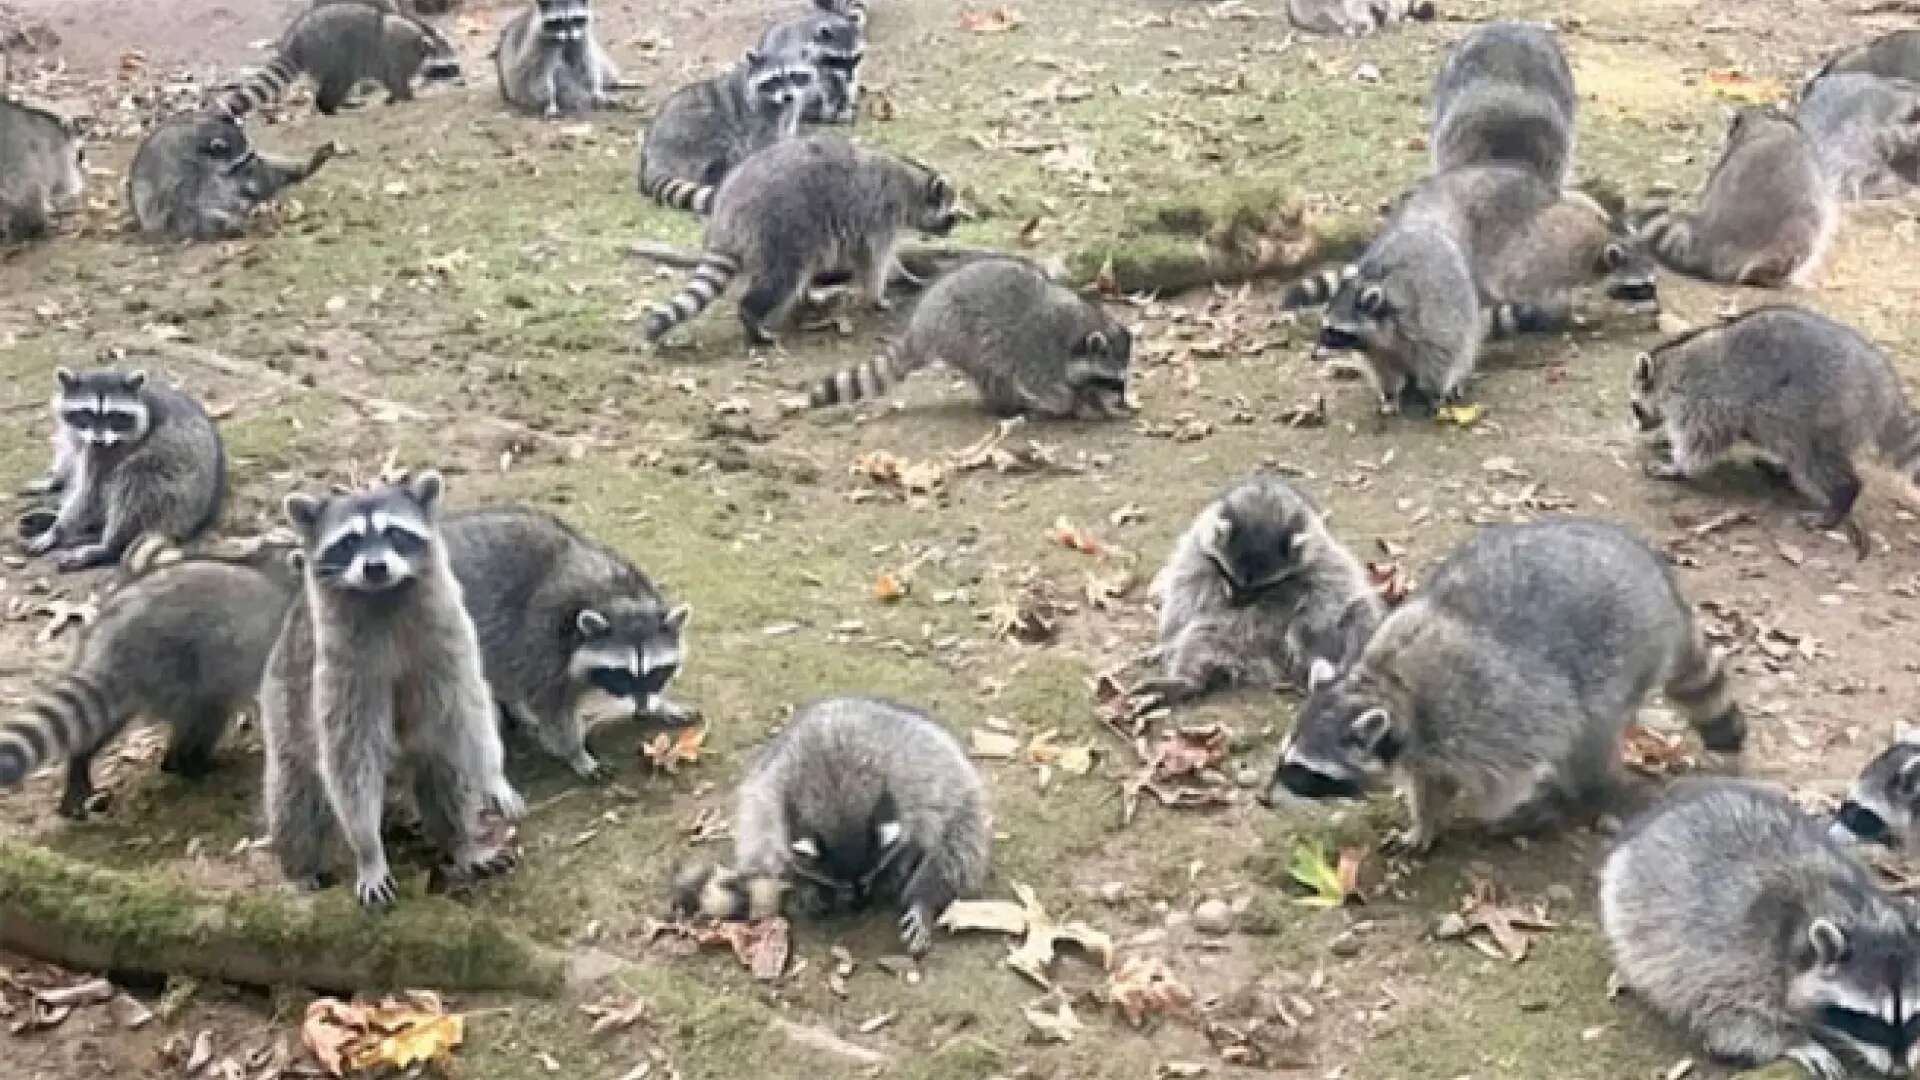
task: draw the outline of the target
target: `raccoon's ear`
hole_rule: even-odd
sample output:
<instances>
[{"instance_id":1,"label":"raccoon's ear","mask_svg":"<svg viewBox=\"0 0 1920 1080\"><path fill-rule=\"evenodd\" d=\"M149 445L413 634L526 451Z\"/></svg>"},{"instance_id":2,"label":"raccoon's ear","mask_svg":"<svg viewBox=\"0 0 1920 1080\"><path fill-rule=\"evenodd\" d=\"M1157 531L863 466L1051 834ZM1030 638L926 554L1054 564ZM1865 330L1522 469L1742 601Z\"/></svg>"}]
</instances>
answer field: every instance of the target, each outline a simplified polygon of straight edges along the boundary
<instances>
[{"instance_id":1,"label":"raccoon's ear","mask_svg":"<svg viewBox=\"0 0 1920 1080\"><path fill-rule=\"evenodd\" d=\"M1602 264L1606 270L1617 270L1626 261L1626 250L1620 243L1610 243L1605 246L1602 256Z\"/></svg>"},{"instance_id":2,"label":"raccoon's ear","mask_svg":"<svg viewBox=\"0 0 1920 1080\"><path fill-rule=\"evenodd\" d=\"M1367 747L1377 746L1391 731L1391 721L1386 709L1375 707L1362 712L1350 722L1350 730L1354 738Z\"/></svg>"},{"instance_id":3,"label":"raccoon's ear","mask_svg":"<svg viewBox=\"0 0 1920 1080\"><path fill-rule=\"evenodd\" d=\"M296 574L304 573L307 563L304 550L296 548L285 553L283 557L285 564L290 571Z\"/></svg>"},{"instance_id":4,"label":"raccoon's ear","mask_svg":"<svg viewBox=\"0 0 1920 1080\"><path fill-rule=\"evenodd\" d=\"M1642 382L1650 381L1652 374L1652 355L1646 351L1637 354L1634 362L1633 375L1634 380Z\"/></svg>"},{"instance_id":5,"label":"raccoon's ear","mask_svg":"<svg viewBox=\"0 0 1920 1080\"><path fill-rule=\"evenodd\" d=\"M1087 334L1082 340L1080 350L1083 355L1091 355L1106 356L1110 354L1111 346L1105 334L1099 331L1094 331Z\"/></svg>"},{"instance_id":6,"label":"raccoon's ear","mask_svg":"<svg viewBox=\"0 0 1920 1080\"><path fill-rule=\"evenodd\" d=\"M1361 313L1369 315L1375 315L1384 307L1385 299L1383 290L1377 285L1364 288L1357 299L1356 306Z\"/></svg>"},{"instance_id":7,"label":"raccoon's ear","mask_svg":"<svg viewBox=\"0 0 1920 1080\"><path fill-rule=\"evenodd\" d=\"M1297 554L1306 548L1313 538L1309 530L1302 529L1292 534L1287 545L1290 552Z\"/></svg>"},{"instance_id":8,"label":"raccoon's ear","mask_svg":"<svg viewBox=\"0 0 1920 1080\"><path fill-rule=\"evenodd\" d=\"M324 500L299 492L294 492L286 496L283 503L283 510L290 525L304 538L310 538L324 507Z\"/></svg>"},{"instance_id":9,"label":"raccoon's ear","mask_svg":"<svg viewBox=\"0 0 1920 1080\"><path fill-rule=\"evenodd\" d=\"M690 619L691 611L689 604L682 603L669 610L662 622L669 631L682 632Z\"/></svg>"},{"instance_id":10,"label":"raccoon's ear","mask_svg":"<svg viewBox=\"0 0 1920 1080\"><path fill-rule=\"evenodd\" d=\"M1920 757L1912 757L1902 765L1896 777L1896 784L1904 799L1912 800L1920 792Z\"/></svg>"},{"instance_id":11,"label":"raccoon's ear","mask_svg":"<svg viewBox=\"0 0 1920 1080\"><path fill-rule=\"evenodd\" d=\"M884 848L892 847L899 842L904 834L904 827L900 821L889 821L881 822L876 829L876 837L880 846Z\"/></svg>"},{"instance_id":12,"label":"raccoon's ear","mask_svg":"<svg viewBox=\"0 0 1920 1080\"><path fill-rule=\"evenodd\" d=\"M1809 925L1807 931L1808 939L1818 963L1830 965L1838 962L1844 958L1848 945L1846 935L1837 924L1827 918L1816 918Z\"/></svg>"},{"instance_id":13,"label":"raccoon's ear","mask_svg":"<svg viewBox=\"0 0 1920 1080\"><path fill-rule=\"evenodd\" d=\"M790 847L793 852L809 859L820 859L820 849L818 845L812 838L802 837L791 842Z\"/></svg>"},{"instance_id":14,"label":"raccoon's ear","mask_svg":"<svg viewBox=\"0 0 1920 1080\"><path fill-rule=\"evenodd\" d=\"M1337 670L1334 664L1326 658L1317 657L1312 660L1308 675L1308 687L1309 694L1331 682L1337 677Z\"/></svg>"},{"instance_id":15,"label":"raccoon's ear","mask_svg":"<svg viewBox=\"0 0 1920 1080\"><path fill-rule=\"evenodd\" d=\"M444 482L442 476L437 470L429 469L422 471L406 483L407 492L421 508L429 512L433 511L444 490Z\"/></svg>"},{"instance_id":16,"label":"raccoon's ear","mask_svg":"<svg viewBox=\"0 0 1920 1080\"><path fill-rule=\"evenodd\" d=\"M600 613L590 608L584 608L575 615L575 628L585 639L597 638L610 630L610 622Z\"/></svg>"},{"instance_id":17,"label":"raccoon's ear","mask_svg":"<svg viewBox=\"0 0 1920 1080\"><path fill-rule=\"evenodd\" d=\"M757 49L748 48L743 55L743 61L746 65L750 66L758 64L762 61L762 55Z\"/></svg>"},{"instance_id":18,"label":"raccoon's ear","mask_svg":"<svg viewBox=\"0 0 1920 1080\"><path fill-rule=\"evenodd\" d=\"M137 391L143 387L147 381L148 375L144 369L136 369L127 373L122 379L123 386L129 390Z\"/></svg>"},{"instance_id":19,"label":"raccoon's ear","mask_svg":"<svg viewBox=\"0 0 1920 1080\"><path fill-rule=\"evenodd\" d=\"M925 187L925 195L927 202L931 205L942 205L954 198L950 183L942 175L930 172Z\"/></svg>"},{"instance_id":20,"label":"raccoon's ear","mask_svg":"<svg viewBox=\"0 0 1920 1080\"><path fill-rule=\"evenodd\" d=\"M58 366L55 371L57 384L63 389L71 389L77 381L77 377L72 370L63 366Z\"/></svg>"}]
</instances>

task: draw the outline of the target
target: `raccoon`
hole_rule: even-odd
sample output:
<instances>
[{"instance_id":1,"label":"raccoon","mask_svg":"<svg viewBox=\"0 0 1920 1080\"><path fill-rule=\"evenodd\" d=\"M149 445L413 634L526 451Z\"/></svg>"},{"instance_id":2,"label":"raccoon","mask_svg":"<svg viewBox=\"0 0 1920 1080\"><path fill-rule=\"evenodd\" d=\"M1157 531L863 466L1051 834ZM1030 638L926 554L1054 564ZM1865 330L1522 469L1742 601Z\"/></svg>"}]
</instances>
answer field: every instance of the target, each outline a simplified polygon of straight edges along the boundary
<instances>
[{"instance_id":1,"label":"raccoon","mask_svg":"<svg viewBox=\"0 0 1920 1080\"><path fill-rule=\"evenodd\" d=\"M22 533L32 533L26 549L35 556L57 551L56 565L67 572L112 564L141 533L151 530L183 542L214 524L224 498L226 462L219 434L201 406L186 394L149 380L145 371L120 372L105 370L77 373L59 367L54 467L39 488L60 493L59 510L30 512L21 519Z\"/></svg>"},{"instance_id":2,"label":"raccoon","mask_svg":"<svg viewBox=\"0 0 1920 1080\"><path fill-rule=\"evenodd\" d=\"M1832 824L1830 834L1837 842L1881 845L1910 853L1920 845L1920 832L1915 826L1920 814L1920 729L1903 729L1894 743L1868 763L1851 787Z\"/></svg>"},{"instance_id":3,"label":"raccoon","mask_svg":"<svg viewBox=\"0 0 1920 1080\"><path fill-rule=\"evenodd\" d=\"M1143 688L1169 702L1178 702L1227 685L1248 684L1276 689L1304 687L1313 660L1324 659L1341 666L1355 658L1384 615L1384 606L1358 560L1329 532L1309 500L1279 477L1259 472L1236 484L1203 510L1182 536L1149 589L1159 603L1158 651L1164 674Z\"/></svg>"},{"instance_id":4,"label":"raccoon","mask_svg":"<svg viewBox=\"0 0 1920 1080\"><path fill-rule=\"evenodd\" d=\"M1866 43L1842 51L1829 60L1814 77L1816 81L1831 75L1857 73L1920 82L1920 28L1893 31Z\"/></svg>"},{"instance_id":5,"label":"raccoon","mask_svg":"<svg viewBox=\"0 0 1920 1080\"><path fill-rule=\"evenodd\" d=\"M1738 754L1745 737L1745 718L1730 698L1722 662L1703 638L1663 559L1619 526L1577 518L1481 529L1437 567L1420 592L1385 617L1360 654L1342 669L1318 659L1309 672L1309 689L1272 780L1268 799L1357 797L1389 775L1409 794L1412 827L1394 841L1405 850L1425 851L1442 831L1450 801L1502 835L1532 831L1612 793L1622 735L1649 690L1657 686L1686 715L1710 750Z\"/></svg>"},{"instance_id":6,"label":"raccoon","mask_svg":"<svg viewBox=\"0 0 1920 1080\"><path fill-rule=\"evenodd\" d=\"M413 100L413 79L418 76L431 81L456 79L461 75L458 58L450 42L433 27L399 12L392 5L360 0L335 0L313 6L298 16L281 37L267 65L224 93L215 107L236 120L262 106L278 101L303 73L316 82L315 106L323 114L334 115L361 81L377 81L387 89L389 103Z\"/></svg>"},{"instance_id":7,"label":"raccoon","mask_svg":"<svg viewBox=\"0 0 1920 1080\"><path fill-rule=\"evenodd\" d=\"M590 7L586 0L535 0L505 25L494 55L503 99L513 108L550 117L579 114L615 103L612 91L621 86L619 73L593 34Z\"/></svg>"},{"instance_id":8,"label":"raccoon","mask_svg":"<svg viewBox=\"0 0 1920 1080\"><path fill-rule=\"evenodd\" d=\"M53 113L0 98L0 160L6 163L0 174L0 244L39 239L47 234L51 217L63 207L77 203L84 191L86 159L83 141L68 122Z\"/></svg>"},{"instance_id":9,"label":"raccoon","mask_svg":"<svg viewBox=\"0 0 1920 1080\"><path fill-rule=\"evenodd\" d=\"M239 123L230 117L203 113L176 116L162 123L141 142L129 171L126 196L139 231L149 236L191 240L231 239L243 234L252 211L287 187L305 180L340 151L337 144L329 142L316 149L304 164L281 162L256 153Z\"/></svg>"},{"instance_id":10,"label":"raccoon","mask_svg":"<svg viewBox=\"0 0 1920 1080\"><path fill-rule=\"evenodd\" d=\"M1571 171L1575 148L1576 97L1572 72L1553 28L1548 24L1504 21L1485 24L1468 34L1449 56L1436 78L1433 91L1432 161L1436 174L1467 164L1503 162L1530 169L1554 189L1564 188Z\"/></svg>"},{"instance_id":11,"label":"raccoon","mask_svg":"<svg viewBox=\"0 0 1920 1080\"><path fill-rule=\"evenodd\" d=\"M803 915L820 916L887 900L899 906L901 939L914 956L928 951L935 919L954 901L984 882L992 833L984 786L959 744L938 724L918 710L879 700L843 696L804 706L755 759L738 791L735 821L735 863L731 869L700 868L677 877L675 910L724 918L761 917L772 913L782 897Z\"/></svg>"},{"instance_id":12,"label":"raccoon","mask_svg":"<svg viewBox=\"0 0 1920 1080\"><path fill-rule=\"evenodd\" d=\"M551 515L517 506L450 514L442 523L443 542L478 638L487 680L505 715L533 733L543 749L587 779L602 777L606 770L587 749L579 709L593 695L617 700L625 716L643 715L677 727L695 722L698 713L666 697L666 687L685 664L688 605L670 606L649 578L611 548L589 540Z\"/></svg>"},{"instance_id":13,"label":"raccoon","mask_svg":"<svg viewBox=\"0 0 1920 1080\"><path fill-rule=\"evenodd\" d=\"M642 144L638 177L641 193L664 206L708 214L718 184L743 161L763 148L796 135L817 75L813 66L802 58L748 50L741 61L724 74L681 87L664 102L648 128Z\"/></svg>"},{"instance_id":14,"label":"raccoon","mask_svg":"<svg viewBox=\"0 0 1920 1080\"><path fill-rule=\"evenodd\" d=\"M1402 20L1432 21L1437 13L1433 0L1288 0L1288 14L1294 25L1310 32L1353 37L1366 36Z\"/></svg>"},{"instance_id":15,"label":"raccoon","mask_svg":"<svg viewBox=\"0 0 1920 1080\"><path fill-rule=\"evenodd\" d=\"M1675 481L1693 478L1740 445L1752 447L1822 509L1805 516L1806 523L1823 531L1843 526L1862 558L1871 549L1867 534L1849 515L1863 485L1854 464L1869 449L1911 482L1920 481L1920 422L1906 401L1899 377L1884 354L1855 330L1811 311L1788 305L1754 309L1731 321L1681 335L1635 358L1630 409L1641 431L1664 435L1665 452L1645 466L1649 477Z\"/></svg>"},{"instance_id":16,"label":"raccoon","mask_svg":"<svg viewBox=\"0 0 1920 1080\"><path fill-rule=\"evenodd\" d=\"M834 135L813 135L780 141L747 159L724 180L715 196L705 238L703 263L679 294L647 311L644 333L650 343L706 310L736 276L747 275L750 286L740 302L740 316L749 342L769 345L775 340L767 327L780 325L816 276L851 266L874 307L887 311L886 286L900 270L896 254L900 231L910 227L935 236L948 234L957 218L954 190L946 179L926 165L867 149Z\"/></svg>"},{"instance_id":17,"label":"raccoon","mask_svg":"<svg viewBox=\"0 0 1920 1080\"><path fill-rule=\"evenodd\" d=\"M754 51L762 56L794 58L813 67L814 79L805 97L802 119L818 123L853 123L856 113L860 67L864 59L865 38L860 24L844 16L823 12L776 24L765 31Z\"/></svg>"},{"instance_id":18,"label":"raccoon","mask_svg":"<svg viewBox=\"0 0 1920 1080\"><path fill-rule=\"evenodd\" d=\"M1840 1080L1849 1074L1842 1058L1856 1059L1884 1076L1908 1076L1920 1063L1920 945L1908 905L1881 890L1862 867L1780 792L1750 782L1688 780L1629 827L1602 866L1598 911L1621 980L1655 1012L1702 1039L1709 1054L1746 1066L1790 1059L1821 1080Z\"/></svg>"},{"instance_id":19,"label":"raccoon","mask_svg":"<svg viewBox=\"0 0 1920 1080\"><path fill-rule=\"evenodd\" d=\"M978 387L986 407L997 415L1032 414L1057 418L1105 419L1129 415L1126 394L1132 342L1130 333L1099 304L1048 278L1042 270L1023 259L999 258L973 261L938 279L919 300L903 340L884 355L821 380L811 391L811 406L821 407L878 396L907 375L937 360L965 373Z\"/></svg>"},{"instance_id":20,"label":"raccoon","mask_svg":"<svg viewBox=\"0 0 1920 1080\"><path fill-rule=\"evenodd\" d=\"M1811 141L1793 119L1771 108L1745 107L1736 112L1721 157L1705 183L1695 212L1655 210L1636 228L1649 250L1672 270L1723 283L1768 287L1808 284L1822 263L1838 222L1839 204Z\"/></svg>"},{"instance_id":21,"label":"raccoon","mask_svg":"<svg viewBox=\"0 0 1920 1080\"><path fill-rule=\"evenodd\" d=\"M869 18L869 7L868 0L813 0L815 7L824 12L841 16L864 28Z\"/></svg>"},{"instance_id":22,"label":"raccoon","mask_svg":"<svg viewBox=\"0 0 1920 1080\"><path fill-rule=\"evenodd\" d=\"M244 561L196 557L167 546L149 555L150 565L108 596L81 638L68 670L31 699L14 719L0 723L0 787L10 787L62 754L68 758L66 786L59 803L60 814L84 820L94 793L90 767L93 757L135 716L168 722L172 731L161 770L189 777L204 775L212 766L214 749L231 715L253 703L270 646L299 583L294 549L286 545L262 545Z\"/></svg>"},{"instance_id":23,"label":"raccoon","mask_svg":"<svg viewBox=\"0 0 1920 1080\"><path fill-rule=\"evenodd\" d=\"M521 816L525 804L504 776L502 744L485 682L479 645L437 526L442 479L430 469L399 483L327 498L289 494L284 509L305 553L304 599L292 605L270 654L261 690L262 726L266 744L265 798L273 848L288 879L307 888L327 883L330 841L342 835L356 862L356 896L364 906L390 905L397 896L381 837L381 816L389 768L409 765L422 826L462 873L480 875L508 869L514 856L482 833L481 813L489 804L509 820Z\"/></svg>"},{"instance_id":24,"label":"raccoon","mask_svg":"<svg viewBox=\"0 0 1920 1080\"><path fill-rule=\"evenodd\" d=\"M1920 83L1852 73L1827 76L1815 81L1797 106L1796 121L1817 149L1823 168L1841 199L1852 201L1898 196L1920 180Z\"/></svg>"}]
</instances>

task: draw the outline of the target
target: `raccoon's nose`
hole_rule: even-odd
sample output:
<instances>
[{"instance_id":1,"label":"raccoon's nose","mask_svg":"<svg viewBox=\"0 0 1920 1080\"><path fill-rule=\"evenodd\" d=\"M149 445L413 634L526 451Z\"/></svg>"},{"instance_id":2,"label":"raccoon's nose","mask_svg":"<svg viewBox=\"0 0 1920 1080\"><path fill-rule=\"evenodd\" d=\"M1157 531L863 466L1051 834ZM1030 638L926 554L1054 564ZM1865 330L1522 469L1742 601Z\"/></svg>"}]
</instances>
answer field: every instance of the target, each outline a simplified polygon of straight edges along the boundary
<instances>
[{"instance_id":1,"label":"raccoon's nose","mask_svg":"<svg viewBox=\"0 0 1920 1080\"><path fill-rule=\"evenodd\" d=\"M377 585L385 583L390 578L390 570L386 561L382 559L368 559L363 562L362 569L362 576L368 583Z\"/></svg>"}]
</instances>

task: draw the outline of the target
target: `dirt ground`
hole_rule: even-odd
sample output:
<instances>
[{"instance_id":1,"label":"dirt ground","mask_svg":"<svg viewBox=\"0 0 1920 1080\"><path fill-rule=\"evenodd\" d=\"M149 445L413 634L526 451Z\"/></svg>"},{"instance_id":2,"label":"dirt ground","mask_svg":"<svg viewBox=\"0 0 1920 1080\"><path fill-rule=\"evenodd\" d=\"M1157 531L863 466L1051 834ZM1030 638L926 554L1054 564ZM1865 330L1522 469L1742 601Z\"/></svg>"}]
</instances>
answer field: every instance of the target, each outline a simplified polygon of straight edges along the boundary
<instances>
[{"instance_id":1,"label":"dirt ground","mask_svg":"<svg viewBox=\"0 0 1920 1080\"><path fill-rule=\"evenodd\" d=\"M1733 665L1755 726L1746 768L1820 803L1916 712L1912 638L1920 604L1920 525L1893 483L1874 482L1856 511L1875 541L1870 559L1796 524L1797 500L1735 467L1689 487L1645 480L1627 424L1627 371L1656 328L1596 304L1576 331L1492 350L1469 392L1486 412L1471 428L1372 420L1365 390L1306 364L1312 326L1278 314L1271 285L1115 301L1137 327L1135 422L1027 425L1007 445L1037 442L1050 464L1033 472L959 468L961 452L997 430L962 383L939 372L915 376L892 404L813 417L785 406L815 378L872 354L899 322L861 311L748 352L726 302L675 348L639 349L637 314L678 280L623 253L639 237L694 243L697 225L641 203L633 189L637 136L651 101L728 61L798 2L598 3L608 50L645 89L630 112L553 125L504 112L486 55L511 5L467 5L450 23L470 71L467 85L329 120L297 107L257 133L264 149L291 156L333 137L349 148L245 241L187 248L137 244L119 233L119 186L139 124L200 80L251 61L294 4L32 0L3 6L55 29L61 44L12 67L26 94L101 121L89 206L65 236L0 258L0 485L12 489L43 468L50 368L124 357L191 388L219 414L233 466L232 534L273 525L282 494L372 473L387 458L446 469L456 505L519 499L551 508L626 552L696 612L681 695L710 718L708 754L671 777L650 772L631 729L595 733L617 780L589 788L518 746L513 768L536 811L523 826L524 868L470 902L553 947L590 945L643 962L623 989L653 1005L639 1025L595 1038L578 1001L476 997L458 1075L489 1078L679 1076L1151 1077L1268 1075L1376 1080L1579 1080L1728 1075L1633 1004L1609 999L1589 880L1605 838L1584 828L1518 845L1455 835L1421 861L1366 857L1366 904L1327 911L1302 904L1285 867L1298 844L1371 845L1401 814L1384 796L1364 810L1272 813L1237 785L1227 806L1171 810L1150 803L1122 827L1120 788L1140 768L1133 749L1100 723L1094 678L1150 644L1144 583L1193 514L1232 479L1259 465L1284 468L1331 511L1333 529L1363 556L1419 574L1475 525L1572 511L1628 521L1664 546ZM1125 238L1113 223L1218 190L1266 185L1324 213L1367 213L1422 172L1426 89L1443 50L1474 22L1505 15L1557 21L1581 84L1580 173L1638 196L1697 185L1726 126L1724 88L1795 84L1826 49L1899 24L1817 0L1448 3L1441 19L1359 43L1298 38L1269 3L1085 0L1015 3L1011 30L933 0L874 0L870 110L857 133L942 165L982 217L958 238L1050 257ZM912 978L900 972L888 918L798 926L788 977L760 984L722 955L666 959L641 940L674 864L693 853L702 813L724 813L744 759L792 704L842 691L924 703L961 735L993 726L1095 751L1089 775L985 760L998 829L991 897L1030 885L1052 913L1108 930L1127 956L1163 958L1196 996L1192 1015L1135 1029L1091 994L1106 977L1078 954L1053 969L1085 1027L1069 1044L1037 1043L1020 1011L1042 992L1006 967L995 935L944 936ZM0 834L238 894L281 887L257 846L258 733L246 725L197 786L158 774L155 733L131 733L96 767L112 805L84 825L55 818L52 773L0 801ZM250 1080L271 1074L262 1048L290 1044L304 997L178 982L132 988L164 1015L134 1032L92 1007L45 1031L0 1035L8 1078L172 1077L196 1035ZM1920 199L1851 208L1819 285L1785 297L1851 322L1888 348L1910 383L1920 372ZM50 601L83 599L103 581L54 575L13 551L0 564L0 703L15 704L64 657L65 639L39 640ZM1226 725L1232 781L1264 778L1296 699L1242 692L1182 712L1170 722ZM1550 919L1517 964L1429 933L1438 919L1482 889ZM1666 309L1688 324L1783 297L1667 279ZM852 468L875 451L948 469L933 491L905 494ZM827 1031L887 1059L871 1069L790 1039L781 1024ZM1052 634L1039 642L996 633L1008 612L1044 609ZM1238 912L1231 934L1197 934L1188 913L1213 898ZM0 987L11 1008L44 970L21 959ZM1097 536L1099 555L1068 549L1054 534L1062 519ZM407 904L430 904L417 862L400 867ZM1287 417L1319 395L1329 422L1296 428ZM892 603L875 598L883 574L911 586ZM858 961L841 979L834 945Z\"/></svg>"}]
</instances>

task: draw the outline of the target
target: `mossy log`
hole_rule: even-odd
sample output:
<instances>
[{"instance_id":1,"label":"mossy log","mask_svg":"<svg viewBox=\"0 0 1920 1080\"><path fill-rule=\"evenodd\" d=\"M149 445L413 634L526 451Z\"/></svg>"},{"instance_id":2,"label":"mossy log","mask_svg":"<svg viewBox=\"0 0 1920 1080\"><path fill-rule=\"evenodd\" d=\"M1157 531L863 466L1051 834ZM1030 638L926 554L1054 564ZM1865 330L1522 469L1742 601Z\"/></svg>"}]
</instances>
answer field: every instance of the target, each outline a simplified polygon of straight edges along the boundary
<instances>
[{"instance_id":1,"label":"mossy log","mask_svg":"<svg viewBox=\"0 0 1920 1080\"><path fill-rule=\"evenodd\" d=\"M450 901L414 898L385 913L364 914L341 889L312 897L281 895L209 895L154 873L131 873L91 865L16 840L0 840L0 947L76 969L162 976L183 974L257 986L287 985L343 993L407 986L552 994L562 988L567 972L566 958Z\"/></svg>"}]
</instances>

